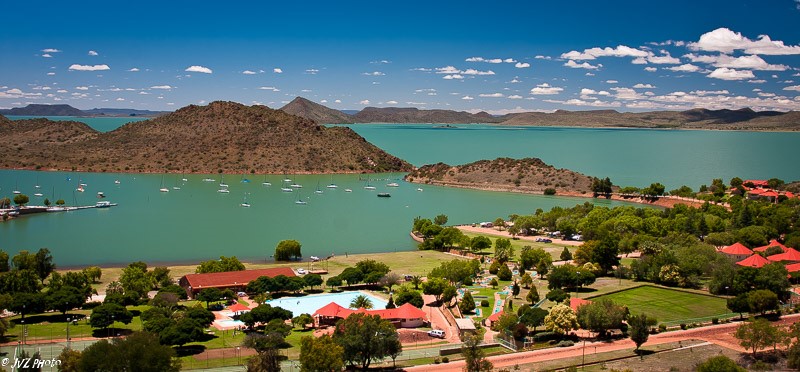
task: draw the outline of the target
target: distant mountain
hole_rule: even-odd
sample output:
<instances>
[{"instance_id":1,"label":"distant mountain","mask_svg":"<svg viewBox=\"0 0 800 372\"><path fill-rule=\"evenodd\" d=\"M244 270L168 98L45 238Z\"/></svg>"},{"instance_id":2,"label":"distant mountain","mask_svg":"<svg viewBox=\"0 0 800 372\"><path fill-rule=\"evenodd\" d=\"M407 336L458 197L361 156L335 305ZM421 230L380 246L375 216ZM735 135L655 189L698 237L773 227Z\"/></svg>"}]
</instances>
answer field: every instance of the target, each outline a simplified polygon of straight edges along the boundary
<instances>
[{"instance_id":1,"label":"distant mountain","mask_svg":"<svg viewBox=\"0 0 800 372\"><path fill-rule=\"evenodd\" d=\"M81 123L69 122L57 122L41 119L0 122L0 136L4 142L15 145L0 147L0 168L34 168L109 172L128 171L132 172L255 173L286 173L371 172L407 171L413 168L410 164L383 151L346 127L326 128L306 119L262 106L248 106L231 102L213 102L205 106L191 105L160 117L127 124L111 132L100 133Z\"/></svg>"},{"instance_id":2,"label":"distant mountain","mask_svg":"<svg viewBox=\"0 0 800 372\"><path fill-rule=\"evenodd\" d=\"M340 111L348 115L354 115L360 111L361 110L345 109L341 110Z\"/></svg>"},{"instance_id":3,"label":"distant mountain","mask_svg":"<svg viewBox=\"0 0 800 372\"><path fill-rule=\"evenodd\" d=\"M555 189L556 193L587 194L591 195L591 187L593 178L567 169L558 169L537 158L514 159L508 158L498 158L494 160L483 160L463 165L456 166L440 163L429 165L425 165L409 173L405 178L409 182L488 190L524 192L542 193L549 188Z\"/></svg>"},{"instance_id":4,"label":"distant mountain","mask_svg":"<svg viewBox=\"0 0 800 372\"><path fill-rule=\"evenodd\" d=\"M86 115L93 116L111 116L115 117L134 116L139 116L152 117L166 114L171 111L156 111L146 110L130 109L108 108L95 108L88 110L82 110Z\"/></svg>"},{"instance_id":5,"label":"distant mountain","mask_svg":"<svg viewBox=\"0 0 800 372\"><path fill-rule=\"evenodd\" d=\"M39 104L31 104L20 108L13 108L6 110L0 110L0 115L36 116L86 116L84 112L66 104L51 105Z\"/></svg>"},{"instance_id":6,"label":"distant mountain","mask_svg":"<svg viewBox=\"0 0 800 372\"><path fill-rule=\"evenodd\" d=\"M296 97L295 99L281 108L279 109L287 113L309 119L321 124L334 124L353 123L353 118L350 116L338 110L332 109L304 98L300 97Z\"/></svg>"},{"instance_id":7,"label":"distant mountain","mask_svg":"<svg viewBox=\"0 0 800 372\"><path fill-rule=\"evenodd\" d=\"M500 120L485 113L475 114L461 111L443 110L422 110L415 108L405 108L389 107L385 108L367 107L353 116L356 121L362 123L430 123L453 124L480 123L491 123L500 122Z\"/></svg>"}]
</instances>

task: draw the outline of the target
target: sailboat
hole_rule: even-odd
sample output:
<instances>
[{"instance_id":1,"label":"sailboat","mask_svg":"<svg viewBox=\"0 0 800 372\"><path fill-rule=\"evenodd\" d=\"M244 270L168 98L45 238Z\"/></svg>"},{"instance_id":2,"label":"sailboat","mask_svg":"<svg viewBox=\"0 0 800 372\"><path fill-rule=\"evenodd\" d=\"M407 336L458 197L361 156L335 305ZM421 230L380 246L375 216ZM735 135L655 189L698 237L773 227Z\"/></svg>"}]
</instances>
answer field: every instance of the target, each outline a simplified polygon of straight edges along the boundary
<instances>
[{"instance_id":1,"label":"sailboat","mask_svg":"<svg viewBox=\"0 0 800 372\"><path fill-rule=\"evenodd\" d=\"M244 196L243 201L240 205L241 207L245 207L248 208L252 205L247 202L247 194L249 193L245 193Z\"/></svg>"},{"instance_id":2,"label":"sailboat","mask_svg":"<svg viewBox=\"0 0 800 372\"><path fill-rule=\"evenodd\" d=\"M163 182L164 184L164 177L162 174L162 178L160 187L159 191L164 193L169 192L169 189L165 187L164 188Z\"/></svg>"},{"instance_id":3,"label":"sailboat","mask_svg":"<svg viewBox=\"0 0 800 372\"><path fill-rule=\"evenodd\" d=\"M224 178L224 174L222 175L221 176L221 180L219 186L223 188L227 188L228 186L228 184L225 184Z\"/></svg>"},{"instance_id":4,"label":"sailboat","mask_svg":"<svg viewBox=\"0 0 800 372\"><path fill-rule=\"evenodd\" d=\"M369 190L375 190L376 188L376 187L371 185L369 177L368 178L366 184L364 187L364 189Z\"/></svg>"},{"instance_id":5,"label":"sailboat","mask_svg":"<svg viewBox=\"0 0 800 372\"><path fill-rule=\"evenodd\" d=\"M42 187L39 184L39 180L37 175L37 181L35 186L33 186L37 189L39 189Z\"/></svg>"},{"instance_id":6,"label":"sailboat","mask_svg":"<svg viewBox=\"0 0 800 372\"><path fill-rule=\"evenodd\" d=\"M176 181L175 186L172 187L173 190L181 190L181 188L182 187L178 186L178 182L176 178Z\"/></svg>"},{"instance_id":7,"label":"sailboat","mask_svg":"<svg viewBox=\"0 0 800 372\"><path fill-rule=\"evenodd\" d=\"M331 183L326 187L330 189L335 189L339 187L333 182L333 175L331 175Z\"/></svg>"},{"instance_id":8,"label":"sailboat","mask_svg":"<svg viewBox=\"0 0 800 372\"><path fill-rule=\"evenodd\" d=\"M283 182L290 183L288 182L292 182L292 180L291 179L287 177L286 173L284 171L284 177Z\"/></svg>"},{"instance_id":9,"label":"sailboat","mask_svg":"<svg viewBox=\"0 0 800 372\"><path fill-rule=\"evenodd\" d=\"M87 185L84 183L82 183L82 180L79 180L79 184L76 190L76 191L80 192L84 192L85 190L85 188L83 188Z\"/></svg>"},{"instance_id":10,"label":"sailboat","mask_svg":"<svg viewBox=\"0 0 800 372\"><path fill-rule=\"evenodd\" d=\"M262 185L266 186L270 186L272 185L271 183L267 181L267 176L265 173L264 178L264 182L263 180Z\"/></svg>"},{"instance_id":11,"label":"sailboat","mask_svg":"<svg viewBox=\"0 0 800 372\"><path fill-rule=\"evenodd\" d=\"M118 185L122 183L118 180L116 180L115 179L114 184Z\"/></svg>"},{"instance_id":12,"label":"sailboat","mask_svg":"<svg viewBox=\"0 0 800 372\"><path fill-rule=\"evenodd\" d=\"M184 182L188 182L188 180L182 172L182 177L181 181Z\"/></svg>"},{"instance_id":13,"label":"sailboat","mask_svg":"<svg viewBox=\"0 0 800 372\"><path fill-rule=\"evenodd\" d=\"M283 184L281 188L281 191L284 192L293 192L293 190L294 189L287 187L286 183L287 183L286 179L284 179Z\"/></svg>"},{"instance_id":14,"label":"sailboat","mask_svg":"<svg viewBox=\"0 0 800 372\"><path fill-rule=\"evenodd\" d=\"M315 191L316 194L321 194L323 193L323 189L322 191L319 186L319 182L318 181L317 187Z\"/></svg>"},{"instance_id":15,"label":"sailboat","mask_svg":"<svg viewBox=\"0 0 800 372\"><path fill-rule=\"evenodd\" d=\"M298 194L298 198L296 202L295 200L295 204L302 205L308 204L307 203L306 201L301 199L300 196L300 194Z\"/></svg>"}]
</instances>

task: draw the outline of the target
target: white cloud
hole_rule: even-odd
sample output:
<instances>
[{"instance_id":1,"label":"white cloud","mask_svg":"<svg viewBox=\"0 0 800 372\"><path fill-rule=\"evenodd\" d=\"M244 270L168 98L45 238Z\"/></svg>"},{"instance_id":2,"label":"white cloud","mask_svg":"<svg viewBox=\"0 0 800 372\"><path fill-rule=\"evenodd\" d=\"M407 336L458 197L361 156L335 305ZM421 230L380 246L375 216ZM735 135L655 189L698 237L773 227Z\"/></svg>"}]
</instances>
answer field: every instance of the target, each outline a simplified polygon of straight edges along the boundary
<instances>
[{"instance_id":1,"label":"white cloud","mask_svg":"<svg viewBox=\"0 0 800 372\"><path fill-rule=\"evenodd\" d=\"M193 65L185 69L186 72L195 72L199 73L212 74L213 71L209 68L202 66L197 65Z\"/></svg>"},{"instance_id":2,"label":"white cloud","mask_svg":"<svg viewBox=\"0 0 800 372\"><path fill-rule=\"evenodd\" d=\"M563 88L550 86L549 84L545 83L538 85L530 90L530 94L537 95L553 95L558 94L563 91Z\"/></svg>"},{"instance_id":3,"label":"white cloud","mask_svg":"<svg viewBox=\"0 0 800 372\"><path fill-rule=\"evenodd\" d=\"M580 106L599 107L617 107L621 106L621 102L612 101L612 102L596 100L590 100L574 99L570 99L565 101L557 100L544 100L544 102L561 104L564 105Z\"/></svg>"},{"instance_id":4,"label":"white cloud","mask_svg":"<svg viewBox=\"0 0 800 372\"><path fill-rule=\"evenodd\" d=\"M466 96L464 96L460 99L465 100L473 100L474 98L468 95Z\"/></svg>"},{"instance_id":5,"label":"white cloud","mask_svg":"<svg viewBox=\"0 0 800 372\"><path fill-rule=\"evenodd\" d=\"M278 88L270 86L262 86L257 89L262 90L269 90L275 92L279 92L280 90Z\"/></svg>"},{"instance_id":6,"label":"white cloud","mask_svg":"<svg viewBox=\"0 0 800 372\"><path fill-rule=\"evenodd\" d=\"M602 67L602 64L594 65L589 64L591 63L585 62L579 64L577 63L573 60L568 60L564 65L564 66L572 68L594 69L598 69Z\"/></svg>"},{"instance_id":7,"label":"white cloud","mask_svg":"<svg viewBox=\"0 0 800 372\"><path fill-rule=\"evenodd\" d=\"M657 68L653 67L645 67L644 70L648 72L656 72L657 70Z\"/></svg>"},{"instance_id":8,"label":"white cloud","mask_svg":"<svg viewBox=\"0 0 800 372\"><path fill-rule=\"evenodd\" d=\"M362 105L366 105L370 104L370 101L369 100L363 100L358 103Z\"/></svg>"},{"instance_id":9,"label":"white cloud","mask_svg":"<svg viewBox=\"0 0 800 372\"><path fill-rule=\"evenodd\" d=\"M517 79L519 78L516 77L510 81L508 82L511 83L519 83L522 81Z\"/></svg>"},{"instance_id":10,"label":"white cloud","mask_svg":"<svg viewBox=\"0 0 800 372\"><path fill-rule=\"evenodd\" d=\"M419 67L421 68L414 68L410 70L412 71L430 72L432 71L434 71L433 70L429 68L425 68Z\"/></svg>"},{"instance_id":11,"label":"white cloud","mask_svg":"<svg viewBox=\"0 0 800 372\"><path fill-rule=\"evenodd\" d=\"M479 94L479 97L490 98L501 98L505 96L501 93L492 93L490 94Z\"/></svg>"},{"instance_id":12,"label":"white cloud","mask_svg":"<svg viewBox=\"0 0 800 372\"><path fill-rule=\"evenodd\" d=\"M48 53L46 53L41 56L44 58L52 58L52 55Z\"/></svg>"},{"instance_id":13,"label":"white cloud","mask_svg":"<svg viewBox=\"0 0 800 372\"><path fill-rule=\"evenodd\" d=\"M375 60L377 61L372 61L369 63L374 64L389 64L392 62L388 60Z\"/></svg>"},{"instance_id":14,"label":"white cloud","mask_svg":"<svg viewBox=\"0 0 800 372\"><path fill-rule=\"evenodd\" d=\"M511 95L506 98L510 99L520 99L524 98L520 95Z\"/></svg>"},{"instance_id":15,"label":"white cloud","mask_svg":"<svg viewBox=\"0 0 800 372\"><path fill-rule=\"evenodd\" d=\"M498 64L503 62L503 60L499 58L492 58L494 59L490 59L483 61L485 62L494 64Z\"/></svg>"},{"instance_id":16,"label":"white cloud","mask_svg":"<svg viewBox=\"0 0 800 372\"><path fill-rule=\"evenodd\" d=\"M517 63L517 61L512 58L507 58L503 60L503 62L508 63Z\"/></svg>"},{"instance_id":17,"label":"white cloud","mask_svg":"<svg viewBox=\"0 0 800 372\"><path fill-rule=\"evenodd\" d=\"M257 72L249 70L246 70L242 72L242 74L249 75L253 75L257 74Z\"/></svg>"},{"instance_id":18,"label":"white cloud","mask_svg":"<svg viewBox=\"0 0 800 372\"><path fill-rule=\"evenodd\" d=\"M321 103L325 104L323 103L328 103L328 100L324 99L323 99L319 102Z\"/></svg>"},{"instance_id":19,"label":"white cloud","mask_svg":"<svg viewBox=\"0 0 800 372\"><path fill-rule=\"evenodd\" d=\"M98 52L97 52L93 50L89 50L88 53L89 56L97 56L99 55Z\"/></svg>"},{"instance_id":20,"label":"white cloud","mask_svg":"<svg viewBox=\"0 0 800 372\"><path fill-rule=\"evenodd\" d=\"M694 50L711 51L725 53L731 53L736 50L741 50L748 54L775 55L789 55L800 54L800 45L785 45L783 41L774 41L767 35L760 35L757 40L752 40L742 35L727 28L718 28L718 29L708 32L700 36L699 40L688 44L688 48Z\"/></svg>"},{"instance_id":21,"label":"white cloud","mask_svg":"<svg viewBox=\"0 0 800 372\"><path fill-rule=\"evenodd\" d=\"M553 59L551 58L553 57L541 55L537 55L533 58L538 59L549 60Z\"/></svg>"},{"instance_id":22,"label":"white cloud","mask_svg":"<svg viewBox=\"0 0 800 372\"><path fill-rule=\"evenodd\" d=\"M151 94L145 91L141 91L137 94L142 95L148 95Z\"/></svg>"},{"instance_id":23,"label":"white cloud","mask_svg":"<svg viewBox=\"0 0 800 372\"><path fill-rule=\"evenodd\" d=\"M706 76L706 77L719 79L724 80L740 80L751 79L755 77L752 71L746 70L738 70L726 68L718 68Z\"/></svg>"},{"instance_id":24,"label":"white cloud","mask_svg":"<svg viewBox=\"0 0 800 372\"><path fill-rule=\"evenodd\" d=\"M54 48L47 48L40 50L44 53L58 53L62 51Z\"/></svg>"},{"instance_id":25,"label":"white cloud","mask_svg":"<svg viewBox=\"0 0 800 372\"><path fill-rule=\"evenodd\" d=\"M312 69L314 68L310 69L305 70L305 71L307 74L311 74L314 75L318 73L320 71L317 69Z\"/></svg>"},{"instance_id":26,"label":"white cloud","mask_svg":"<svg viewBox=\"0 0 800 372\"><path fill-rule=\"evenodd\" d=\"M97 65L84 65L74 64L69 67L69 70L76 71L95 71L110 70L109 66L105 64Z\"/></svg>"},{"instance_id":27,"label":"white cloud","mask_svg":"<svg viewBox=\"0 0 800 372\"><path fill-rule=\"evenodd\" d=\"M596 76L595 74L590 72L586 72L585 75L586 76Z\"/></svg>"},{"instance_id":28,"label":"white cloud","mask_svg":"<svg viewBox=\"0 0 800 372\"><path fill-rule=\"evenodd\" d=\"M756 84L761 84L766 83L766 80L760 79L755 79L753 80L749 80L746 82Z\"/></svg>"},{"instance_id":29,"label":"white cloud","mask_svg":"<svg viewBox=\"0 0 800 372\"><path fill-rule=\"evenodd\" d=\"M783 90L790 91L799 91L800 93L800 85L797 85L793 86L788 86L783 88Z\"/></svg>"},{"instance_id":30,"label":"white cloud","mask_svg":"<svg viewBox=\"0 0 800 372\"><path fill-rule=\"evenodd\" d=\"M132 68L126 71L131 72L139 72L140 70L141 69L135 67L133 68Z\"/></svg>"},{"instance_id":31,"label":"white cloud","mask_svg":"<svg viewBox=\"0 0 800 372\"><path fill-rule=\"evenodd\" d=\"M88 87L84 86L79 86L75 87L76 90L80 90L85 91L89 89Z\"/></svg>"},{"instance_id":32,"label":"white cloud","mask_svg":"<svg viewBox=\"0 0 800 372\"><path fill-rule=\"evenodd\" d=\"M385 103L388 104L394 105L398 104L398 101L392 100L388 101Z\"/></svg>"},{"instance_id":33,"label":"white cloud","mask_svg":"<svg viewBox=\"0 0 800 372\"><path fill-rule=\"evenodd\" d=\"M529 68L530 66L530 64L526 62L517 62L515 65L516 68Z\"/></svg>"},{"instance_id":34,"label":"white cloud","mask_svg":"<svg viewBox=\"0 0 800 372\"><path fill-rule=\"evenodd\" d=\"M710 95L726 95L730 93L728 90L707 91L705 91L707 90L698 90L694 91L691 91L690 94L701 96Z\"/></svg>"},{"instance_id":35,"label":"white cloud","mask_svg":"<svg viewBox=\"0 0 800 372\"><path fill-rule=\"evenodd\" d=\"M690 64L684 64L679 66L671 67L666 68L666 69L677 72L696 72L700 70L698 66Z\"/></svg>"},{"instance_id":36,"label":"white cloud","mask_svg":"<svg viewBox=\"0 0 800 372\"><path fill-rule=\"evenodd\" d=\"M59 89L61 90L57 90L57 93L68 93L68 91L64 89Z\"/></svg>"},{"instance_id":37,"label":"white cloud","mask_svg":"<svg viewBox=\"0 0 800 372\"><path fill-rule=\"evenodd\" d=\"M458 69L453 66L445 66L447 67L436 68L436 73L439 74L458 74L462 71Z\"/></svg>"},{"instance_id":38,"label":"white cloud","mask_svg":"<svg viewBox=\"0 0 800 372\"><path fill-rule=\"evenodd\" d=\"M734 57L722 54L717 56L707 55L697 55L690 53L684 56L694 62L706 63L711 64L715 67L722 67L744 69L748 69L768 71L784 71L790 68L789 66L783 65L773 65L768 63L757 55L747 55L738 57Z\"/></svg>"},{"instance_id":39,"label":"white cloud","mask_svg":"<svg viewBox=\"0 0 800 372\"><path fill-rule=\"evenodd\" d=\"M477 70L473 69L468 69L466 70L461 72L462 74L467 75L494 75L496 74L492 70L482 71Z\"/></svg>"},{"instance_id":40,"label":"white cloud","mask_svg":"<svg viewBox=\"0 0 800 372\"><path fill-rule=\"evenodd\" d=\"M169 85L159 85L155 86L151 86L150 89L154 89L167 90L173 89L173 87Z\"/></svg>"},{"instance_id":41,"label":"white cloud","mask_svg":"<svg viewBox=\"0 0 800 372\"><path fill-rule=\"evenodd\" d=\"M336 103L340 103L343 102L339 99L337 99L333 102Z\"/></svg>"},{"instance_id":42,"label":"white cloud","mask_svg":"<svg viewBox=\"0 0 800 372\"><path fill-rule=\"evenodd\" d=\"M57 74L54 72L48 72L47 75L49 76L53 76Z\"/></svg>"},{"instance_id":43,"label":"white cloud","mask_svg":"<svg viewBox=\"0 0 800 372\"><path fill-rule=\"evenodd\" d=\"M615 92L614 98L622 100L631 100L644 99L645 97L637 92L631 88L623 88L615 87L610 89Z\"/></svg>"},{"instance_id":44,"label":"white cloud","mask_svg":"<svg viewBox=\"0 0 800 372\"><path fill-rule=\"evenodd\" d=\"M283 73L283 70L280 68L274 68L273 71L274 73L278 73L279 74Z\"/></svg>"},{"instance_id":45,"label":"white cloud","mask_svg":"<svg viewBox=\"0 0 800 372\"><path fill-rule=\"evenodd\" d=\"M126 100L123 98L117 98L116 101L121 101L119 102L124 101Z\"/></svg>"},{"instance_id":46,"label":"white cloud","mask_svg":"<svg viewBox=\"0 0 800 372\"><path fill-rule=\"evenodd\" d=\"M638 89L652 89L656 88L656 87L650 84L647 84L639 83L635 85L634 84L633 88Z\"/></svg>"},{"instance_id":47,"label":"white cloud","mask_svg":"<svg viewBox=\"0 0 800 372\"><path fill-rule=\"evenodd\" d=\"M619 82L616 80L606 80L605 82L609 84L616 84Z\"/></svg>"},{"instance_id":48,"label":"white cloud","mask_svg":"<svg viewBox=\"0 0 800 372\"><path fill-rule=\"evenodd\" d=\"M373 72L368 72L362 73L362 75L371 76L383 76L386 74L384 73L379 71L375 71Z\"/></svg>"},{"instance_id":49,"label":"white cloud","mask_svg":"<svg viewBox=\"0 0 800 372\"><path fill-rule=\"evenodd\" d=\"M442 78L448 80L458 79L456 80L464 79L464 77L462 75L458 74L452 74L450 75L446 75Z\"/></svg>"},{"instance_id":50,"label":"white cloud","mask_svg":"<svg viewBox=\"0 0 800 372\"><path fill-rule=\"evenodd\" d=\"M648 52L622 45L620 45L615 48L605 47L607 48L598 48L598 47L586 49L582 52L572 51L562 54L560 58L575 60L593 60L599 57L648 57Z\"/></svg>"}]
</instances>

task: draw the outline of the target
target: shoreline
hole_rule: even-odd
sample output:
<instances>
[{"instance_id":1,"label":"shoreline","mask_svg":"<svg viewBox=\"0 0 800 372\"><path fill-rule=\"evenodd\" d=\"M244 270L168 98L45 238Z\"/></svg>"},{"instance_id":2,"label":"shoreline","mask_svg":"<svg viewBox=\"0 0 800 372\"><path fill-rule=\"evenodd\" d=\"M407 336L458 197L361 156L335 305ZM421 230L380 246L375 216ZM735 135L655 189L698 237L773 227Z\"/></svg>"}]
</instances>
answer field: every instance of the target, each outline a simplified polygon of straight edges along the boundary
<instances>
[{"instance_id":1,"label":"shoreline","mask_svg":"<svg viewBox=\"0 0 800 372\"><path fill-rule=\"evenodd\" d=\"M626 130L650 130L673 131L677 130L694 131L714 131L737 132L763 132L786 133L793 133L800 132L800 129L786 128L777 129L771 128L755 128L741 129L719 128L681 127L659 127L637 126L628 126L618 125L608 126L600 125L596 126L586 125L576 125L572 126L568 125L556 125L524 124L512 123L508 124L498 123L422 123L400 122L363 122L359 123L340 123L336 124L330 123L319 124L322 125L334 125L338 126L353 125L447 125L462 125L466 126L477 125L483 125L505 127L534 128L555 128L578 129L603 129Z\"/></svg>"}]
</instances>

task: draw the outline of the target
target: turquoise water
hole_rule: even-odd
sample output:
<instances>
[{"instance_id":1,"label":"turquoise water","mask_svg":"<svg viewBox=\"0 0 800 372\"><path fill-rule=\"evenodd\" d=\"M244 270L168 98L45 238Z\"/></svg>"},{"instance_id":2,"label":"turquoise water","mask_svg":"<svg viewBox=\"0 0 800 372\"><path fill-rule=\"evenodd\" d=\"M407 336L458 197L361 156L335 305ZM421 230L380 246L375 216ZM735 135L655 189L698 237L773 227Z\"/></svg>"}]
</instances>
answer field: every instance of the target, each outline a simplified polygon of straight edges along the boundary
<instances>
[{"instance_id":1,"label":"turquoise water","mask_svg":"<svg viewBox=\"0 0 800 372\"><path fill-rule=\"evenodd\" d=\"M514 213L533 213L538 207L547 210L555 206L574 206L584 199L502 193L409 184L399 179L403 174L381 174L372 183L378 190L366 190L358 175L288 176L306 187L291 193L280 192L281 175L267 176L272 186L263 186L264 176L252 176L249 183L243 183L241 175L227 176L224 181L229 184L230 194L218 194L220 175L187 175L188 182L183 183L178 175L45 172L0 170L0 195L11 197L14 189L31 197L31 205L42 204L44 198L63 199L70 205L94 205L101 190L109 201L120 204L116 207L26 216L0 224L0 248L10 253L47 247L53 252L56 262L62 266L98 264L125 264L138 260L150 262L188 263L234 255L242 259L257 261L268 259L281 239L297 239L303 244L302 251L305 257L408 250L415 249L415 244L409 236L409 229L415 216L433 217L441 212L449 216L449 223L458 224L488 221ZM163 187L180 186L181 190L160 193L163 178ZM74 192L79 183L86 183L85 193ZM377 192L391 192L391 198L377 198ZM332 181L340 186L335 191L325 188ZM619 205L623 203L597 200L601 205ZM33 197L38 182L42 198ZM250 208L241 207L246 192ZM388 182L399 182L399 187L386 187ZM202 182L205 177L213 177L217 182ZM315 194L318 183L324 194ZM307 205L295 204L300 197Z\"/></svg>"},{"instance_id":2,"label":"turquoise water","mask_svg":"<svg viewBox=\"0 0 800 372\"><path fill-rule=\"evenodd\" d=\"M107 132L115 129L125 124L132 122L146 120L149 118L139 117L82 117L60 116L46 116L44 117L53 120L77 121L84 123L96 130L103 132ZM12 120L17 120L37 118L42 116L6 116Z\"/></svg>"},{"instance_id":3,"label":"turquoise water","mask_svg":"<svg viewBox=\"0 0 800 372\"><path fill-rule=\"evenodd\" d=\"M329 303L333 302L345 308L349 308L352 301L359 295L366 295L372 302L374 310L386 309L387 301L368 294L356 291L349 292L345 292L315 295L299 297L288 297L266 301L266 305L277 306L292 312L293 316L297 316L303 313L312 314Z\"/></svg>"}]
</instances>

